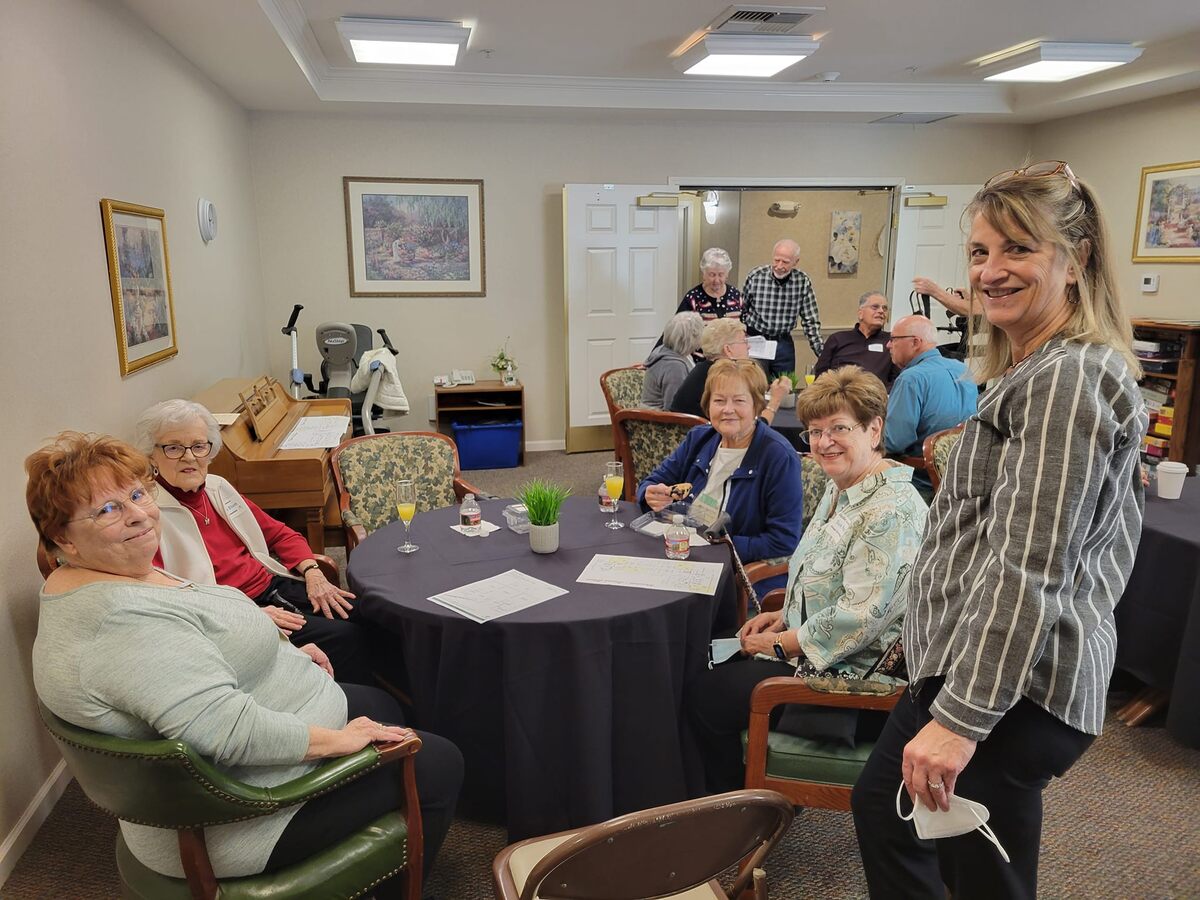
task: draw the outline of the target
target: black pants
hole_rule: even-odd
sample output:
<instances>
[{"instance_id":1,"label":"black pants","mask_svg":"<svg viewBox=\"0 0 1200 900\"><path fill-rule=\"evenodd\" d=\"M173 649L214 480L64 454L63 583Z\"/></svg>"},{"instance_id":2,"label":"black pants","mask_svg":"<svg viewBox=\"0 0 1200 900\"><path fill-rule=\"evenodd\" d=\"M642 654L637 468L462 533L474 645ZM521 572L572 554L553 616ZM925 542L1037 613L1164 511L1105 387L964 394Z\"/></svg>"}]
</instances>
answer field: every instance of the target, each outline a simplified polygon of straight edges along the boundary
<instances>
[{"instance_id":1,"label":"black pants","mask_svg":"<svg viewBox=\"0 0 1200 900\"><path fill-rule=\"evenodd\" d=\"M1095 739L1067 725L1025 698L1005 714L988 738L978 743L974 756L956 780L955 794L982 803L990 812L988 824L1012 860L1006 864L994 846L978 832L929 842L917 839L913 824L897 817L895 799L902 777L903 747L932 719L928 709L941 687L941 677L924 682L916 696L907 691L893 711L853 791L852 804L857 835L871 897L880 898L944 898L946 886L955 898L1035 898L1042 815L1042 791L1053 777L1063 775Z\"/></svg>"},{"instance_id":2,"label":"black pants","mask_svg":"<svg viewBox=\"0 0 1200 900\"><path fill-rule=\"evenodd\" d=\"M402 764L396 763L378 769L330 792L308 801L292 819L278 840L267 864L266 871L278 870L301 861L356 832L381 816L396 810L403 795ZM424 831L424 873L428 875L452 822L464 771L463 757L457 747L446 738L425 732L418 732L423 744L415 758L415 776ZM358 685L340 685L347 697L349 719L365 716L387 724L404 724L400 706L390 695L380 689Z\"/></svg>"},{"instance_id":3,"label":"black pants","mask_svg":"<svg viewBox=\"0 0 1200 900\"><path fill-rule=\"evenodd\" d=\"M365 627L359 622L356 609L351 611L349 619L331 618L313 612L304 582L290 577L276 575L263 593L254 599L260 606L281 605L272 597L275 591L294 606L305 619L304 627L292 633L288 639L296 646L314 643L329 656L338 683L372 685L376 683L372 673L371 655Z\"/></svg>"}]
</instances>

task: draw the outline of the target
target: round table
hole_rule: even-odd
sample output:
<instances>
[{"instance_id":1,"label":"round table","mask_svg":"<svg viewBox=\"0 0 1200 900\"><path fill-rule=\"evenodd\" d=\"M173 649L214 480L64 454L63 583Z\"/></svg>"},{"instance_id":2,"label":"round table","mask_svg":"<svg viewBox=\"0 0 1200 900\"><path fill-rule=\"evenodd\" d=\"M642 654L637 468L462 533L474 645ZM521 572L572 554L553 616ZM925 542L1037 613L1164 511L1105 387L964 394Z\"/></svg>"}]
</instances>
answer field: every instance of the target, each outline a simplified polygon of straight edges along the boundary
<instances>
[{"instance_id":1,"label":"round table","mask_svg":"<svg viewBox=\"0 0 1200 900\"><path fill-rule=\"evenodd\" d=\"M618 814L687 798L703 791L703 769L683 712L684 683L706 666L712 629L732 622L735 590L725 547L694 547L690 559L725 565L716 596L582 584L575 580L596 553L663 557L662 541L628 529L609 530L593 499L571 497L562 510L559 552L540 556L529 551L528 537L506 529L501 509L510 501L481 501L484 519L502 527L487 538L461 536L448 527L458 521L454 507L417 514L411 533L420 550L407 556L396 552L404 531L397 521L375 532L353 551L347 571L363 620L394 635L393 645L402 653L418 725L455 741L467 759L462 809L470 815L507 822L510 841L602 821ZM514 569L568 590L566 595L480 625L426 599L433 594L490 577ZM621 503L620 518L627 522L639 514L633 504Z\"/></svg>"}]
</instances>

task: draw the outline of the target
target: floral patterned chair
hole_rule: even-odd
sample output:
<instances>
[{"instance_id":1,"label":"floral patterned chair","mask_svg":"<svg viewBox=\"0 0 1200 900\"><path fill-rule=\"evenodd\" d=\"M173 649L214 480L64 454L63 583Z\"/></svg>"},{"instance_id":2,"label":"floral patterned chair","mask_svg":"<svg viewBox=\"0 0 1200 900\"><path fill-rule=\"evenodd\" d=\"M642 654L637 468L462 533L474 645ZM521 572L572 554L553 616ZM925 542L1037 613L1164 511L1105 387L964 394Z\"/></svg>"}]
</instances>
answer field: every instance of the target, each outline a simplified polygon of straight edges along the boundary
<instances>
[{"instance_id":1,"label":"floral patterned chair","mask_svg":"<svg viewBox=\"0 0 1200 900\"><path fill-rule=\"evenodd\" d=\"M646 408L619 409L613 417L614 439L617 458L623 463L625 471L624 500L635 501L638 484L653 472L654 468L676 449L688 432L697 425L708 425L708 420L695 416Z\"/></svg>"},{"instance_id":2,"label":"floral patterned chair","mask_svg":"<svg viewBox=\"0 0 1200 900\"><path fill-rule=\"evenodd\" d=\"M484 492L462 479L457 448L453 440L446 435L430 432L398 432L353 438L339 445L330 456L347 544L348 553L370 533L397 518L394 490L396 481L407 478L415 481L418 511L457 505L466 493L487 497Z\"/></svg>"},{"instance_id":3,"label":"floral patterned chair","mask_svg":"<svg viewBox=\"0 0 1200 900\"><path fill-rule=\"evenodd\" d=\"M614 451L620 446L621 439L616 421L616 414L623 409L639 407L645 378L644 366L639 365L609 370L600 375L600 385L608 409L612 431L612 439ZM617 458L622 459L617 452Z\"/></svg>"},{"instance_id":4,"label":"floral patterned chair","mask_svg":"<svg viewBox=\"0 0 1200 900\"><path fill-rule=\"evenodd\" d=\"M959 442L965 423L961 423L955 427L934 433L925 439L922 449L926 468L933 486L935 493L940 484L942 474L946 468L950 453Z\"/></svg>"},{"instance_id":5,"label":"floral patterned chair","mask_svg":"<svg viewBox=\"0 0 1200 900\"><path fill-rule=\"evenodd\" d=\"M817 509L828 485L829 478L817 461L807 454L801 454L802 500L803 506L802 523L805 527Z\"/></svg>"}]
</instances>

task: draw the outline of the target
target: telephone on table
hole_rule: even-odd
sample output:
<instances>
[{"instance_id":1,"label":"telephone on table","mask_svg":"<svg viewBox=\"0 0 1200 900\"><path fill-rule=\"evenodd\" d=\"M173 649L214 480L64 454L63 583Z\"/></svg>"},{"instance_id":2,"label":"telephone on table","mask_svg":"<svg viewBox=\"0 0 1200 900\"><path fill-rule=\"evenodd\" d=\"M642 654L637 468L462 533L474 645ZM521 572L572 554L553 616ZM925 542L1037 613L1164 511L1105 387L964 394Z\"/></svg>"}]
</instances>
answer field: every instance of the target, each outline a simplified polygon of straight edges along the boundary
<instances>
[{"instance_id":1,"label":"telephone on table","mask_svg":"<svg viewBox=\"0 0 1200 900\"><path fill-rule=\"evenodd\" d=\"M442 387L451 387L461 385L472 385L476 384L476 378L473 370L459 369L454 369L449 376L441 375L435 376L433 380L435 386Z\"/></svg>"}]
</instances>

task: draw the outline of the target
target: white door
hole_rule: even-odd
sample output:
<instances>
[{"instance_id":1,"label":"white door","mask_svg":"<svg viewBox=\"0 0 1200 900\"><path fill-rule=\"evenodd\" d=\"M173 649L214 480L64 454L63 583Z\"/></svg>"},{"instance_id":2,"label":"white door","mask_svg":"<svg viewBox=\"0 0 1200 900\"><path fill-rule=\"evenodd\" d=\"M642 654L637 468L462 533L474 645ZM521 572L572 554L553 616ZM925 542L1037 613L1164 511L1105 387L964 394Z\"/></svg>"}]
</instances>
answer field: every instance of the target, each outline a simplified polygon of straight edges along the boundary
<instances>
[{"instance_id":1,"label":"white door","mask_svg":"<svg viewBox=\"0 0 1200 900\"><path fill-rule=\"evenodd\" d=\"M638 207L638 197L657 193L674 195L675 191L664 185L569 184L564 186L565 273L568 389L567 451L596 449L611 446L609 418L598 377L607 370L643 361L659 338L664 325L679 303L678 259L679 210L674 207Z\"/></svg>"},{"instance_id":2,"label":"white door","mask_svg":"<svg viewBox=\"0 0 1200 900\"><path fill-rule=\"evenodd\" d=\"M912 290L912 278L919 276L929 277L943 287L966 288L966 265L962 213L980 187L973 185L907 185L902 188L896 242L896 258L893 283L892 322L910 313L909 295ZM930 195L948 198L944 206L905 206L905 197L914 199ZM931 303L931 317L937 327L947 325L949 318L945 308L935 301Z\"/></svg>"}]
</instances>

